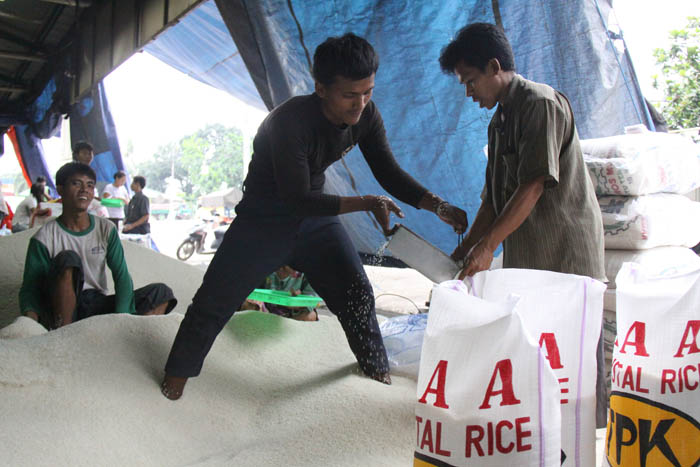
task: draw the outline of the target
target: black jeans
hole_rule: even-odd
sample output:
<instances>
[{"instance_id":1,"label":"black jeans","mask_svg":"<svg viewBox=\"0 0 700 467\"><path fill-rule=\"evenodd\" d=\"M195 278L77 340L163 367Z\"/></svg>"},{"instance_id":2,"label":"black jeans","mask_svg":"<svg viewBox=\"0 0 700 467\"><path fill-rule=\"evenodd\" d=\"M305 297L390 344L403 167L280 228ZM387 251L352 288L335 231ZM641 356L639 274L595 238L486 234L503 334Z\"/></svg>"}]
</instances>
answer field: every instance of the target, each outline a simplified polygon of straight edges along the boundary
<instances>
[{"instance_id":1,"label":"black jeans","mask_svg":"<svg viewBox=\"0 0 700 467\"><path fill-rule=\"evenodd\" d=\"M337 317L344 331L349 344L362 370L369 375L389 372L388 360L376 318L373 291L354 246L337 217L280 218L256 219L239 216L233 221L207 270L202 283L186 313L173 344L165 369L169 376L190 377L199 375L204 360L217 335L251 292L271 273L283 265L288 265L306 274L311 285Z\"/></svg>"}]
</instances>

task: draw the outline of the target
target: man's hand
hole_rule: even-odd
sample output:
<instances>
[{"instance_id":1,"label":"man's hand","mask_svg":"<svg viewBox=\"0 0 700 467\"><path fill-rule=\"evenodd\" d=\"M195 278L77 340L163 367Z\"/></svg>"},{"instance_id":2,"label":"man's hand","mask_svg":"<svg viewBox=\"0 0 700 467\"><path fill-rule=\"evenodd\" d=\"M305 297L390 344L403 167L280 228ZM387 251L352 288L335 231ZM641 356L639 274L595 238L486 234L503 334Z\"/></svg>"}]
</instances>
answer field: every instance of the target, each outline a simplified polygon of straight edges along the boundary
<instances>
[{"instance_id":1,"label":"man's hand","mask_svg":"<svg viewBox=\"0 0 700 467\"><path fill-rule=\"evenodd\" d=\"M438 206L436 210L436 215L444 222L453 227L456 233L461 234L466 231L468 224L467 215L465 211L458 207L442 201Z\"/></svg>"},{"instance_id":2,"label":"man's hand","mask_svg":"<svg viewBox=\"0 0 700 467\"><path fill-rule=\"evenodd\" d=\"M405 217L400 208L389 198L385 196L377 196L373 206L370 210L383 230L385 236L388 236L392 234L392 230L390 227L390 215L392 211L394 213L401 218Z\"/></svg>"},{"instance_id":3,"label":"man's hand","mask_svg":"<svg viewBox=\"0 0 700 467\"><path fill-rule=\"evenodd\" d=\"M458 277L459 280L463 280L467 276L472 276L481 271L488 270L493 260L493 250L488 247L485 242L479 241L469 252L464 262L464 266Z\"/></svg>"},{"instance_id":4,"label":"man's hand","mask_svg":"<svg viewBox=\"0 0 700 467\"><path fill-rule=\"evenodd\" d=\"M127 232L134 228L132 224L124 224L122 228L122 232Z\"/></svg>"}]
</instances>

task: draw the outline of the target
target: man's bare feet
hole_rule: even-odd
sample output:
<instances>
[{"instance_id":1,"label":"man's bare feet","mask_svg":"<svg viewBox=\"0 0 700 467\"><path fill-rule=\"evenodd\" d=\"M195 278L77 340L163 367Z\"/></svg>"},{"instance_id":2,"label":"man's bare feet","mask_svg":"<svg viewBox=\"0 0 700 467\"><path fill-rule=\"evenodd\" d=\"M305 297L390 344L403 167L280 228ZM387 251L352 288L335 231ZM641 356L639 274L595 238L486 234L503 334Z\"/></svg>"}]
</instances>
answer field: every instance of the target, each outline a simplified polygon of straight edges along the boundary
<instances>
[{"instance_id":1,"label":"man's bare feet","mask_svg":"<svg viewBox=\"0 0 700 467\"><path fill-rule=\"evenodd\" d=\"M163 395L167 398L171 400L177 400L182 396L184 389L186 383L188 378L184 377L177 377L166 375L165 376L161 385L161 391Z\"/></svg>"}]
</instances>

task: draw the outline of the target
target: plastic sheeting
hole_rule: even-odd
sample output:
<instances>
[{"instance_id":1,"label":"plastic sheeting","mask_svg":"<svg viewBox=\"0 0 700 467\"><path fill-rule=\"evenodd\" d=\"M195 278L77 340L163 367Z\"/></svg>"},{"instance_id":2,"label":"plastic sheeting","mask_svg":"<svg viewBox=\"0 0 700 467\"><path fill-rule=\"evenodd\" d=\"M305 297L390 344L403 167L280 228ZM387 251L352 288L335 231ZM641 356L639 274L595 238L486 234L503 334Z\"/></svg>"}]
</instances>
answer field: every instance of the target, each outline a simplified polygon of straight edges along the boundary
<instances>
[{"instance_id":1,"label":"plastic sheeting","mask_svg":"<svg viewBox=\"0 0 700 467\"><path fill-rule=\"evenodd\" d=\"M114 174L118 171L125 171L117 137L116 128L108 104L103 82L100 82L97 86L88 96L84 97L72 106L70 113L70 125L71 141L73 145L79 141L88 141L93 145L95 155L91 165L97 176L97 181L99 185L112 182Z\"/></svg>"},{"instance_id":2,"label":"plastic sheeting","mask_svg":"<svg viewBox=\"0 0 700 467\"><path fill-rule=\"evenodd\" d=\"M44 156L43 146L40 139L36 137L31 129L28 125L16 125L7 132L15 148L15 152L28 185L31 186L38 176L42 176L46 179L50 194L53 198L58 196L53 179L53 175L49 173Z\"/></svg>"},{"instance_id":3,"label":"plastic sheeting","mask_svg":"<svg viewBox=\"0 0 700 467\"><path fill-rule=\"evenodd\" d=\"M267 110L259 95L222 18L214 2L210 0L197 8L163 33L154 41L145 47L146 51L184 73L200 81L230 93L247 104Z\"/></svg>"},{"instance_id":4,"label":"plastic sheeting","mask_svg":"<svg viewBox=\"0 0 700 467\"><path fill-rule=\"evenodd\" d=\"M513 46L518 73L529 79L549 84L567 95L573 106L581 138L601 137L622 133L625 126L649 121L628 57L608 34L606 22L612 6L605 0L582 1L538 0L463 1L451 0L429 2L358 0L336 0L323 2L270 0L212 0L204 3L147 47L148 51L191 76L225 90L255 106L254 87L267 107L272 108L292 96L313 92L309 57L326 37L351 31L370 40L381 57L373 99L383 115L390 143L400 164L426 187L455 204L464 207L472 220L480 203L486 160L483 149L487 142L486 130L492 113L466 100L463 88L454 77L442 74L437 61L441 49L462 26L472 22L501 22ZM346 168L340 161L327 170L326 191L342 195L384 194L357 148L345 158ZM403 206L406 217L403 223L448 253L457 245L456 235L430 213ZM374 252L385 240L364 213L341 216L360 252ZM225 32L227 26L233 42Z\"/></svg>"}]
</instances>

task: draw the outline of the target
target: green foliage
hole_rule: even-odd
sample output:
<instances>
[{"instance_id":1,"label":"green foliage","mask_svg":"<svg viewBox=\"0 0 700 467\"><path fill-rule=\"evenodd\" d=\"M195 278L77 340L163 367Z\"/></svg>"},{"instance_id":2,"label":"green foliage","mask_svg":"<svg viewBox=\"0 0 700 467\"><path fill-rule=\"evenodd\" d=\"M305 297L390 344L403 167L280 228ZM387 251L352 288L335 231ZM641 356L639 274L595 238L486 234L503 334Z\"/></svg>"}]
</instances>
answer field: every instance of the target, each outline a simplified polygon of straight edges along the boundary
<instances>
[{"instance_id":1,"label":"green foliage","mask_svg":"<svg viewBox=\"0 0 700 467\"><path fill-rule=\"evenodd\" d=\"M243 143L241 131L235 128L227 128L220 124L212 124L192 134L184 137L178 142L161 146L150 160L138 165L137 172L147 178L148 187L160 191L166 191L166 177L173 176L179 183L186 200L192 202L202 195L224 187L240 187L242 183L243 163Z\"/></svg>"},{"instance_id":2,"label":"green foliage","mask_svg":"<svg viewBox=\"0 0 700 467\"><path fill-rule=\"evenodd\" d=\"M662 66L663 82L666 103L661 110L670 127L674 129L700 127L700 17L687 17L687 26L683 29L670 31L670 36L672 43L668 50L658 48L654 50L654 55L658 64ZM654 76L654 87L658 89L661 85L658 76Z\"/></svg>"}]
</instances>

